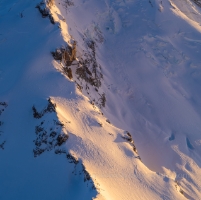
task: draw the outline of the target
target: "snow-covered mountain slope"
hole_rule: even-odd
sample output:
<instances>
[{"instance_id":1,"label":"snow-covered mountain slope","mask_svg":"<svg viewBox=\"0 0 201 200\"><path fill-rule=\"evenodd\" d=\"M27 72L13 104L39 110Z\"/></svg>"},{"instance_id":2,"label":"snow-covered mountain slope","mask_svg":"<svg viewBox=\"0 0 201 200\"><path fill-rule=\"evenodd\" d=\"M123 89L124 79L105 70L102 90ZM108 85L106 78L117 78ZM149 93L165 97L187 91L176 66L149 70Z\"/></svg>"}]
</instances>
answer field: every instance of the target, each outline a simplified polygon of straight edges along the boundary
<instances>
[{"instance_id":1,"label":"snow-covered mountain slope","mask_svg":"<svg viewBox=\"0 0 201 200\"><path fill-rule=\"evenodd\" d=\"M46 1L44 5L37 1L8 1L2 0L0 4L0 145L1 164L0 169L0 198L4 200L17 199L103 199L107 200L162 199L201 199L200 189L201 161L201 117L201 94L199 86L201 82L200 55L200 8L191 1L182 2L175 0L170 1L136 0L64 0ZM51 54L57 48L71 46L74 39L77 43L77 60L72 63L73 78L69 80L63 67L64 63L54 60ZM49 11L43 17L39 11L43 12L46 5Z\"/></svg>"}]
</instances>

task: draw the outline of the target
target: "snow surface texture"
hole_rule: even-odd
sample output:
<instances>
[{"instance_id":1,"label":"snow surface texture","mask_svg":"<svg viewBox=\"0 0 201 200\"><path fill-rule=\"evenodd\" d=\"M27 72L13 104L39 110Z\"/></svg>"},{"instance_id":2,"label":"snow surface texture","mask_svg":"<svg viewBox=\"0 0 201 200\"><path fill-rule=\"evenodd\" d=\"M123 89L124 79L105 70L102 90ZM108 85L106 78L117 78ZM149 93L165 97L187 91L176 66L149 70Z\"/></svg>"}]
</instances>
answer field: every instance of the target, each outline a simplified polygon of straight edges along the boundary
<instances>
[{"instance_id":1,"label":"snow surface texture","mask_svg":"<svg viewBox=\"0 0 201 200\"><path fill-rule=\"evenodd\" d=\"M201 47L200 24L201 9L198 2L174 0L169 1L149 0L64 0L46 1L42 3L38 0L33 1L23 0L0 0L0 146L0 199L4 200L19 199L70 199L74 200L79 199L119 200L154 199L201 199L201 156L201 93L200 88L201 80L200 54ZM71 46L73 41L77 41L77 59L71 65L73 78L69 79L63 68L63 63L53 59L51 53L56 49Z\"/></svg>"}]
</instances>

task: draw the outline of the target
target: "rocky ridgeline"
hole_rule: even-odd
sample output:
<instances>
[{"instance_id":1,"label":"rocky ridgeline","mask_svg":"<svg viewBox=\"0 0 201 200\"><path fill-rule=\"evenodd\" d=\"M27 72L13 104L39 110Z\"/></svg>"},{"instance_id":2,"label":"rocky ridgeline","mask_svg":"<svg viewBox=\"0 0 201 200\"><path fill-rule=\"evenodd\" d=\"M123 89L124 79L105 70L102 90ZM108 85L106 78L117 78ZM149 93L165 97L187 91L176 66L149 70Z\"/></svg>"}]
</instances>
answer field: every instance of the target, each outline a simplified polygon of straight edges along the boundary
<instances>
[{"instance_id":1,"label":"rocky ridgeline","mask_svg":"<svg viewBox=\"0 0 201 200\"><path fill-rule=\"evenodd\" d=\"M54 24L55 24L55 22L50 10L51 8L54 4L55 3L54 0L42 0L38 5L37 3L36 7L39 11L41 14L43 18L47 18L47 17L49 18L51 23ZM69 0L65 0L64 2L63 0L62 6L66 8L67 10L70 6L74 6L74 3L73 2ZM59 26L60 28L60 25Z\"/></svg>"},{"instance_id":2,"label":"rocky ridgeline","mask_svg":"<svg viewBox=\"0 0 201 200\"><path fill-rule=\"evenodd\" d=\"M5 146L4 148L6 142L3 136L3 132L4 133L1 129L4 123L1 118L0 118L0 149L4 150ZM6 102L0 102L0 117L2 117L1 116L5 110L7 106L8 106Z\"/></svg>"},{"instance_id":3,"label":"rocky ridgeline","mask_svg":"<svg viewBox=\"0 0 201 200\"><path fill-rule=\"evenodd\" d=\"M60 71L68 77L68 78L72 80L73 78L71 67L75 67L76 68L75 72L75 76L74 80L76 84L78 89L82 92L84 89L88 95L90 99L92 104L95 104L101 108L101 107L105 107L106 99L106 97L104 93L99 92L99 88L101 87L103 76L101 72L101 67L98 63L96 57L96 50L95 46L96 46L95 42L85 39L85 40L87 51L84 51L84 53L79 59L73 60L69 60L72 55L72 48L69 44L64 48L65 47L58 48L51 52L52 55L54 59L62 65L62 70ZM66 51L68 56L67 60L64 60L64 54ZM92 94L95 92L95 95Z\"/></svg>"},{"instance_id":4,"label":"rocky ridgeline","mask_svg":"<svg viewBox=\"0 0 201 200\"><path fill-rule=\"evenodd\" d=\"M99 91L102 84L103 75L102 74L101 69L101 65L97 63L96 52L96 43L92 40L85 38L82 39L85 41L86 46L86 50L83 55L79 60L78 66L76 70L76 76L77 81L76 82L77 86L80 91L85 90L89 97L91 101L91 103L96 105L101 108L105 107L106 99L105 93L102 93ZM93 91L91 91L92 89L93 87ZM92 94L95 93L95 95Z\"/></svg>"},{"instance_id":5,"label":"rocky ridgeline","mask_svg":"<svg viewBox=\"0 0 201 200\"><path fill-rule=\"evenodd\" d=\"M51 53L54 59L61 64L63 61L63 56L65 52L67 53L68 57L68 59L64 61L65 63L63 67L62 65L62 69L61 72L67 76L70 80L73 78L72 71L70 67L71 66L73 61L69 59L72 55L72 47L68 45L67 46L66 48L63 47L55 49L56 50L51 52Z\"/></svg>"},{"instance_id":6,"label":"rocky ridgeline","mask_svg":"<svg viewBox=\"0 0 201 200\"><path fill-rule=\"evenodd\" d=\"M51 99L48 99L47 106L39 112L34 105L32 108L33 113L33 117L38 120L39 120L39 123L35 128L36 139L33 141L35 146L33 150L34 157L36 157L42 154L42 153L54 150L54 153L58 155L65 155L66 159L68 159L69 163L75 164L74 165L74 170L71 172L75 175L82 176L79 178L83 177L83 181L87 183L87 187L88 186L92 187L92 189L96 189L93 181L90 175L83 164L74 156L66 151L63 145L65 144L68 139L68 135L63 133L62 128L64 128L64 124L59 121L56 114L56 104L52 104Z\"/></svg>"},{"instance_id":7,"label":"rocky ridgeline","mask_svg":"<svg viewBox=\"0 0 201 200\"><path fill-rule=\"evenodd\" d=\"M50 11L51 6L53 6L54 2L54 0L47 0L47 2L43 1L42 1L38 4L37 4L36 8L38 9L41 14L43 18L49 17L51 23L54 24L55 24L55 23L54 19Z\"/></svg>"},{"instance_id":8,"label":"rocky ridgeline","mask_svg":"<svg viewBox=\"0 0 201 200\"><path fill-rule=\"evenodd\" d=\"M56 114L56 104L52 104L51 99L48 99L48 103L46 107L42 110L38 111L35 106L32 107L33 113L33 117L40 121L38 125L35 128L36 139L33 141L35 146L34 150L33 148L34 157L36 157L42 154L43 152L48 151L55 150L55 152L59 151L57 148L61 147L67 140L68 139L68 135L64 133L63 133L62 129L65 125L59 121Z\"/></svg>"},{"instance_id":9,"label":"rocky ridgeline","mask_svg":"<svg viewBox=\"0 0 201 200\"><path fill-rule=\"evenodd\" d=\"M54 151L56 152L55 153L60 155L63 154L65 155L69 162L69 163L74 164L74 170L71 172L75 175L77 175L83 178L83 181L87 183L87 186L89 186L93 189L98 189L95 186L93 181L89 173L86 169L84 165L74 156L71 154L66 152L65 150L58 149Z\"/></svg>"},{"instance_id":10,"label":"rocky ridgeline","mask_svg":"<svg viewBox=\"0 0 201 200\"><path fill-rule=\"evenodd\" d=\"M67 60L64 60L66 54L63 52L67 52L68 57L72 57L72 48L70 44L64 45L68 47L57 48L56 50L51 52L53 58L61 64L62 68L61 72L67 76L71 80L73 80L73 76L71 67L76 67L76 77L74 80L76 83L77 87L81 92L85 90L89 97L92 104L97 106L101 108L101 107L105 107L106 99L105 93L99 91L100 86L101 88L101 81L103 77L100 64L98 64L96 56L96 42L101 43L104 41L101 31L96 27L94 30L96 34L95 40L94 41L90 39L83 35L83 39L86 45L86 49L80 57L76 59L71 59L65 58ZM54 0L42 0L36 7L44 18L50 17L49 18L52 24L56 24L55 23L54 19L51 13L51 7L54 6ZM74 1L66 0L62 2L62 6L68 9L75 4L72 2ZM62 65L63 61L64 61L64 65ZM94 90L95 92L97 94L94 94ZM61 28L59 23L58 27L59 26Z\"/></svg>"},{"instance_id":11,"label":"rocky ridgeline","mask_svg":"<svg viewBox=\"0 0 201 200\"><path fill-rule=\"evenodd\" d=\"M87 186L92 188L92 189L96 190L96 188L92 179L90 175L83 164L74 156L66 151L64 146L63 145L65 144L69 137L67 134L63 133L62 129L64 128L64 124L58 120L56 113L56 104L52 103L51 99L48 99L47 106L45 107L40 111L37 110L35 106L32 107L33 115L34 118L39 121L39 123L35 128L36 139L32 141L34 142L34 147L33 151L34 157L40 156L42 153L54 150L55 155L65 155L66 159L68 159L69 163L74 164L74 168L72 172L72 173L77 176L81 176L79 177L84 179L82 180L87 183Z\"/></svg>"}]
</instances>

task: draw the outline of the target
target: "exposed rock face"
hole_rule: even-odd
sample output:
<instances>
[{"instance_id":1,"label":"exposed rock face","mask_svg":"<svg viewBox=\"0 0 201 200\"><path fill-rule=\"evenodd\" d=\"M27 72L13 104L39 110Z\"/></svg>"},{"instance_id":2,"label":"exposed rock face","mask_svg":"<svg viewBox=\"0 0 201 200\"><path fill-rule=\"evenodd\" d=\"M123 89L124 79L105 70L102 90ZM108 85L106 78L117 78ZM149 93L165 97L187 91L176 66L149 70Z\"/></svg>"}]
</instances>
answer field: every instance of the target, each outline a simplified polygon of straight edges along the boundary
<instances>
[{"instance_id":1,"label":"exposed rock face","mask_svg":"<svg viewBox=\"0 0 201 200\"><path fill-rule=\"evenodd\" d=\"M35 126L36 139L33 141L35 145L35 148L33 149L34 157L36 157L46 151L50 151L54 149L55 149L56 152L59 152L57 148L61 146L67 141L69 136L61 131L64 126L64 124L59 121L56 115L56 104L52 104L51 99L48 99L48 103L46 107L41 111L37 111L37 110L34 105L32 108L34 118L39 119L37 120L41 119L39 125ZM53 112L53 116L48 116Z\"/></svg>"}]
</instances>

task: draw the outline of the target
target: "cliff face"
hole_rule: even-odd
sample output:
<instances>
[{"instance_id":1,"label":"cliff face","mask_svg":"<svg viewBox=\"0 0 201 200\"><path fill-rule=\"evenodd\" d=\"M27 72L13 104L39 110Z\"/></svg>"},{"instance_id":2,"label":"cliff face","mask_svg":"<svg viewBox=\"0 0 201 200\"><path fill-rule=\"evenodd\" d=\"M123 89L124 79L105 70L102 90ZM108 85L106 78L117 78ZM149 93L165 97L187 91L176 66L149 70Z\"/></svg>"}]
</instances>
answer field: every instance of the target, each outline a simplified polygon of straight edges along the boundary
<instances>
[{"instance_id":1,"label":"cliff face","mask_svg":"<svg viewBox=\"0 0 201 200\"><path fill-rule=\"evenodd\" d=\"M200 58L199 53L201 49L200 36L200 10L198 2L188 1L184 2L173 0L168 2L155 0L82 0L16 1L12 0L8 2L3 0L0 4L0 148L1 163L0 168L0 199L6 200L15 199L105 199L109 200L158 199L201 199L200 189L201 143L200 133L201 127L201 98L200 87L201 79Z\"/></svg>"}]
</instances>

